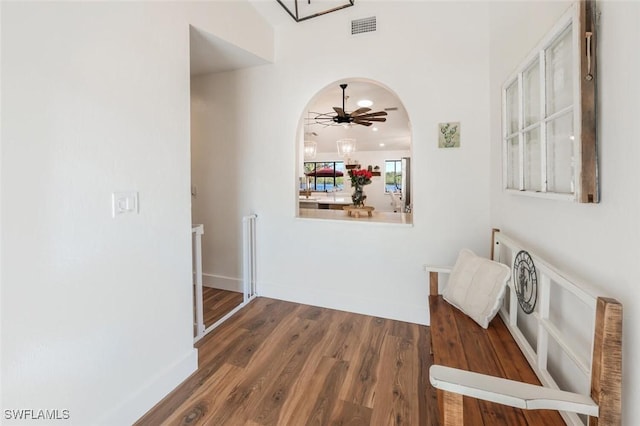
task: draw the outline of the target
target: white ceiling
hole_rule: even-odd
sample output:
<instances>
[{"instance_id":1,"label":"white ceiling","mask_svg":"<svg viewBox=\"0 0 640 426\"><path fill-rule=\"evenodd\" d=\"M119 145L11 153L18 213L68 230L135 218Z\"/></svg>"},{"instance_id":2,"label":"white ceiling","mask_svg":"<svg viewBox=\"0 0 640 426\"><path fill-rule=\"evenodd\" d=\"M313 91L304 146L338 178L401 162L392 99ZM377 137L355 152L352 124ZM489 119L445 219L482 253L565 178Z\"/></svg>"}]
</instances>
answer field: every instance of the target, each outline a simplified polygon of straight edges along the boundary
<instances>
[{"instance_id":1,"label":"white ceiling","mask_svg":"<svg viewBox=\"0 0 640 426\"><path fill-rule=\"evenodd\" d=\"M192 26L190 30L190 72L191 76L195 76L203 74L220 72L260 65L267 64L267 61L235 45L225 41L211 34Z\"/></svg>"},{"instance_id":2,"label":"white ceiling","mask_svg":"<svg viewBox=\"0 0 640 426\"><path fill-rule=\"evenodd\" d=\"M367 80L345 79L321 90L309 105L308 112L304 117L305 129L305 139L317 141L318 152L337 152L336 140L344 138L356 138L357 150L367 151L410 150L411 136L408 114L397 96L383 86ZM346 111L351 112L359 108L356 103L363 98L373 101L372 112L382 111L386 108L398 108L394 111L388 111L387 121L376 123L370 127L354 124L347 128L341 125L324 127L313 120L317 113L329 113L334 115L333 106L342 107L342 89L338 86L342 83L347 83L346 94L348 98L346 102ZM374 126L379 131L373 131ZM315 132L317 136L310 133Z\"/></svg>"},{"instance_id":3,"label":"white ceiling","mask_svg":"<svg viewBox=\"0 0 640 426\"><path fill-rule=\"evenodd\" d=\"M307 125L307 110L303 121L305 133L315 132L318 136L306 134L305 139L315 140L318 145L318 152L337 152L336 140L344 138L356 138L358 151L376 151L409 150L411 143L411 135L408 114L397 96L382 86L367 80L348 79L334 83L323 89L314 97L309 105L308 111L334 114L333 106L342 106L342 91L338 84L345 83L349 84L346 91L348 98L345 111L350 112L358 108L356 102L361 99L369 99L375 103L370 107L373 112L396 106L397 111L388 111L387 122L377 123L370 127L355 124L348 128L341 126L324 127L316 124ZM222 39L195 27L190 28L190 63L192 76L233 70L269 63L263 59ZM298 25L275 0L249 0L255 9L274 26ZM379 131L372 131L373 127L377 127ZM291 114L299 114L293 110Z\"/></svg>"},{"instance_id":4,"label":"white ceiling","mask_svg":"<svg viewBox=\"0 0 640 426\"><path fill-rule=\"evenodd\" d=\"M274 27L280 27L284 25L294 25L297 23L276 0L249 0L249 2L256 10L262 16ZM285 1L285 4L292 3ZM306 3L305 1L301 1L301 3ZM315 4L317 0L314 1Z\"/></svg>"}]
</instances>

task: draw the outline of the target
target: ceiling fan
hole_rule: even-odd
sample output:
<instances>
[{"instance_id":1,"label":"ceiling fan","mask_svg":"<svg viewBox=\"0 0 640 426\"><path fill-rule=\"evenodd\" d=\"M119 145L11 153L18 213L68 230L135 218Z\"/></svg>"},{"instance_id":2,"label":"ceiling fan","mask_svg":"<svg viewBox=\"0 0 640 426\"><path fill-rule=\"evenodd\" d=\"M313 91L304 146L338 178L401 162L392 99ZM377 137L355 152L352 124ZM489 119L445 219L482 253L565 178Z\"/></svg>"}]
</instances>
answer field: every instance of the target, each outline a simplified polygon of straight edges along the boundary
<instances>
[{"instance_id":1,"label":"ceiling fan","mask_svg":"<svg viewBox=\"0 0 640 426\"><path fill-rule=\"evenodd\" d=\"M347 84L339 84L343 91L342 100L342 107L333 107L336 115L329 113L321 113L316 116L314 120L319 124L326 126L335 125L348 125L352 123L370 127L374 122L385 122L387 113L386 111L368 112L372 110L367 107L362 107L350 113L346 112L345 107L345 102L347 98L346 93Z\"/></svg>"}]
</instances>

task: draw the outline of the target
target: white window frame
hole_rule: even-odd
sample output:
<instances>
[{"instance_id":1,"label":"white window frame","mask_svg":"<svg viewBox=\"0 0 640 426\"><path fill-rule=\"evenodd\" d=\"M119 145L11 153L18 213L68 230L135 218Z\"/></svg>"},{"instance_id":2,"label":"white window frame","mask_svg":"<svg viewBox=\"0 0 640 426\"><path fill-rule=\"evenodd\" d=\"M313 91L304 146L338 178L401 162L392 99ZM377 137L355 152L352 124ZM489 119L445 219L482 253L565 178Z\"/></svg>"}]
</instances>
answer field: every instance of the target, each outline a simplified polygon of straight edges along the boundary
<instances>
[{"instance_id":1,"label":"white window frame","mask_svg":"<svg viewBox=\"0 0 640 426\"><path fill-rule=\"evenodd\" d=\"M385 159L384 162L385 167L384 168L384 172L383 170L380 176L384 178L383 181L383 192L384 194L388 194L391 192L386 190L386 167L388 162L399 162L400 164L400 168L401 176L404 172L404 170L402 170L402 160L403 159L400 158L396 159ZM402 192L404 188L401 188L400 192Z\"/></svg>"},{"instance_id":2,"label":"white window frame","mask_svg":"<svg viewBox=\"0 0 640 426\"><path fill-rule=\"evenodd\" d=\"M502 86L502 123L503 187L505 192L530 196L573 201L582 201L582 148L583 99L582 94L582 46L587 44L580 39L584 27L580 18L580 3L573 4ZM573 118L573 159L568 166L574 168L572 186L573 192L569 193L548 192L547 172L547 124L555 119L568 113L571 111ZM572 33L572 44L573 100L571 105L547 116L546 81L547 76L546 63L546 52L565 31L570 25ZM525 133L539 127L540 153L540 190L525 189ZM540 103L539 120L525 127L525 112L524 75L537 60L539 69L539 89ZM507 91L515 82L517 86L517 110L518 128L516 132L510 133L510 125L507 121ZM509 188L510 164L508 153L509 141L515 137L518 141L518 174L519 180L517 188ZM590 193L589 202L599 202Z\"/></svg>"}]
</instances>

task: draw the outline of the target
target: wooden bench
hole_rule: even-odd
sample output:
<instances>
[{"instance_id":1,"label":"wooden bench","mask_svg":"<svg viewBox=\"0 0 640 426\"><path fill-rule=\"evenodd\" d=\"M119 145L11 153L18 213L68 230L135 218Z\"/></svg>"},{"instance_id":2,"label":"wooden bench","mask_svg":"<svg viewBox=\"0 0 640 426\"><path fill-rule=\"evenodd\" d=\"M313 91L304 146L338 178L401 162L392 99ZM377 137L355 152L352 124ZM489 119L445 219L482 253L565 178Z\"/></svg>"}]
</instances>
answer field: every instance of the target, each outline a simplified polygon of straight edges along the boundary
<instances>
[{"instance_id":1,"label":"wooden bench","mask_svg":"<svg viewBox=\"0 0 640 426\"><path fill-rule=\"evenodd\" d=\"M504 305L486 330L443 299L439 291L439 274L448 273L450 268L424 266L430 277L430 325L434 363L430 370L430 382L437 390L441 425L583 425L585 416L589 416L589 426L621 425L621 371L622 305L614 299L599 296L596 290L570 279L530 251L538 276L538 301L531 316L520 313L512 279L509 283ZM587 345L573 345L574 338L567 338L572 328L559 323L557 301L551 302L552 295L561 292L562 303L578 307L571 311L581 314L572 321L587 325L591 351L584 349ZM491 253L493 259L509 265L523 248L521 244L494 229ZM557 382L567 382L562 370L571 367L571 391L559 390ZM582 388L580 376L584 376Z\"/></svg>"}]
</instances>

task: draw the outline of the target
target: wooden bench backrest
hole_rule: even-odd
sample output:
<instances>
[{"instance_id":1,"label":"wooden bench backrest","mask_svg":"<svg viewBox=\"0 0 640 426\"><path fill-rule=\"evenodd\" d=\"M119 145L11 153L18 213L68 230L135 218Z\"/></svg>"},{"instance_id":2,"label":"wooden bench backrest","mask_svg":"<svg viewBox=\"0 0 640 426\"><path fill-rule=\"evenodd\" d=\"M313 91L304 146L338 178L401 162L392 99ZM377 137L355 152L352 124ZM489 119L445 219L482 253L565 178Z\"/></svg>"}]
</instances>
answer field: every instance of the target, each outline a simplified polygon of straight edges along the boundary
<instances>
[{"instance_id":1,"label":"wooden bench backrest","mask_svg":"<svg viewBox=\"0 0 640 426\"><path fill-rule=\"evenodd\" d=\"M518 242L494 229L491 253L492 258L513 268L513 260L519 251L526 250L534 261L538 280L538 299L533 313L527 317L520 310L515 292L513 278L509 283L504 305L500 314L515 340L543 385L558 389L558 384L548 369L549 362L558 362L557 347L562 351L563 363L571 362L584 378L583 382L591 389L568 389L573 391L590 395L599 406L599 418L590 418L589 426L621 424L622 354L622 305L616 300L601 296L598 290L569 277L552 266ZM571 345L572 340L558 322L563 319L550 315L553 290L561 292L563 298L584 308L578 309L579 321L589 328L591 353L587 354ZM582 421L574 413L561 413L568 425L583 425ZM532 334L535 334L535 348L530 344ZM550 341L556 350L550 354ZM437 294L437 277L436 273L436 289L430 294ZM579 388L581 380L572 383ZM573 313L562 312L564 318Z\"/></svg>"}]
</instances>

